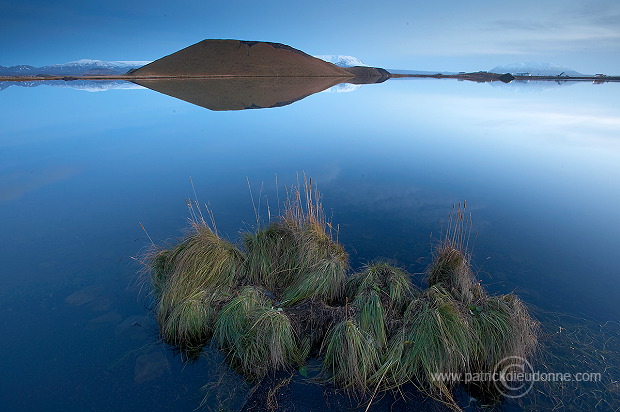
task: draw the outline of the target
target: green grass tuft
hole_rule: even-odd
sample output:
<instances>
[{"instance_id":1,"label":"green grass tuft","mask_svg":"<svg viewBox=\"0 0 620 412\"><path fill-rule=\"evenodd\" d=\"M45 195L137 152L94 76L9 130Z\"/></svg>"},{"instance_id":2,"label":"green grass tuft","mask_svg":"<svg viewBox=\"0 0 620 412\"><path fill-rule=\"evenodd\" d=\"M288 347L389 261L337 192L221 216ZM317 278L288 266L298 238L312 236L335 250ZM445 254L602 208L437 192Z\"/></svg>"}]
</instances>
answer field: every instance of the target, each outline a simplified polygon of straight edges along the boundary
<instances>
[{"instance_id":1,"label":"green grass tuft","mask_svg":"<svg viewBox=\"0 0 620 412\"><path fill-rule=\"evenodd\" d=\"M323 369L333 382L346 389L358 392L364 392L368 390L368 384L370 379L377 370L380 360L380 354L377 343L371 334L364 332L354 321L346 320L334 326L327 336L324 342L324 352Z\"/></svg>"},{"instance_id":2,"label":"green grass tuft","mask_svg":"<svg viewBox=\"0 0 620 412\"><path fill-rule=\"evenodd\" d=\"M239 351L243 351L243 340L245 336L249 334L255 314L259 309L269 308L271 304L270 300L257 288L251 286L247 286L240 290L238 295L228 302L220 311L216 321L213 339L219 347Z\"/></svg>"},{"instance_id":3,"label":"green grass tuft","mask_svg":"<svg viewBox=\"0 0 620 412\"><path fill-rule=\"evenodd\" d=\"M245 257L238 248L216 234L206 224L196 223L193 226L193 231L183 243L171 253L171 259L172 270L170 282L174 282L174 287L192 290L221 286L230 287L238 280L240 270L243 268Z\"/></svg>"},{"instance_id":4,"label":"green grass tuft","mask_svg":"<svg viewBox=\"0 0 620 412\"><path fill-rule=\"evenodd\" d=\"M441 242L435 249L433 260L427 271L428 273L428 283L430 287L437 285L442 287L452 294L457 299L466 304L470 304L476 296L474 295L476 282L475 277L471 269L468 257L465 252L457 248L449 242Z\"/></svg>"},{"instance_id":5,"label":"green grass tuft","mask_svg":"<svg viewBox=\"0 0 620 412\"><path fill-rule=\"evenodd\" d=\"M300 254L298 236L295 230L282 222L274 222L264 229L260 229L253 233L244 234L244 244L248 253L247 268L248 278L251 283L262 285L270 290L276 290L281 289L289 285L297 272L301 269L303 264Z\"/></svg>"},{"instance_id":6,"label":"green grass tuft","mask_svg":"<svg viewBox=\"0 0 620 412\"><path fill-rule=\"evenodd\" d=\"M469 306L473 331L472 348L472 357L470 370L477 373L491 373L498 372L497 368L507 366L500 362L506 358L512 359L512 364L518 359L527 359L531 356L538 345L539 322L531 318L522 301L512 294L488 297ZM492 381L476 383L477 388L490 400L499 401L500 395Z\"/></svg>"},{"instance_id":7,"label":"green grass tuft","mask_svg":"<svg viewBox=\"0 0 620 412\"><path fill-rule=\"evenodd\" d=\"M440 285L449 292L457 299L468 305L475 300L483 297L484 291L479 286L471 267L470 260L469 241L471 234L472 223L471 214L466 214L466 203L454 205L448 217L447 227L442 230L442 238L433 251L433 260L427 270L429 286Z\"/></svg>"},{"instance_id":8,"label":"green grass tuft","mask_svg":"<svg viewBox=\"0 0 620 412\"><path fill-rule=\"evenodd\" d=\"M162 310L157 313L166 314L165 320L158 318L161 336L165 342L175 346L181 347L187 350L192 350L206 343L213 333L214 319L215 321L217 301L222 297L217 293L210 293L206 291L198 291L183 300L172 308L172 310Z\"/></svg>"},{"instance_id":9,"label":"green grass tuft","mask_svg":"<svg viewBox=\"0 0 620 412\"><path fill-rule=\"evenodd\" d=\"M353 297L374 291L378 293L383 303L391 318L400 317L407 306L419 292L412 283L409 274L402 270L389 264L380 262L366 267L364 271L353 275L348 278L346 287L347 295Z\"/></svg>"},{"instance_id":10,"label":"green grass tuft","mask_svg":"<svg viewBox=\"0 0 620 412\"><path fill-rule=\"evenodd\" d=\"M388 285L388 293L393 311L400 314L409 304L412 300L419 292L417 288L413 285L409 274L398 268L392 267L386 268L388 271L387 281Z\"/></svg>"},{"instance_id":11,"label":"green grass tuft","mask_svg":"<svg viewBox=\"0 0 620 412\"><path fill-rule=\"evenodd\" d=\"M364 332L372 335L379 348L383 348L387 342L387 334L385 324L385 313L378 292L374 290L358 294L353 303L358 309L356 319L360 329Z\"/></svg>"},{"instance_id":12,"label":"green grass tuft","mask_svg":"<svg viewBox=\"0 0 620 412\"><path fill-rule=\"evenodd\" d=\"M282 309L273 307L270 299L265 296L263 292L251 286L245 286L238 295L222 308L215 323L214 342L228 354L228 359L232 366L245 376L258 379L263 377L269 370L288 368L295 362L300 362L300 353L290 321Z\"/></svg>"},{"instance_id":13,"label":"green grass tuft","mask_svg":"<svg viewBox=\"0 0 620 412\"><path fill-rule=\"evenodd\" d=\"M325 219L318 191L312 186L312 182L304 180L304 185L293 186L287 193L285 208L281 216L265 228L244 236L244 242L248 257L247 262L248 279L252 283L262 285L281 298L282 305L292 305L306 299L316 299L332 301L341 297L348 267L348 256L341 245L332 239L332 225Z\"/></svg>"},{"instance_id":14,"label":"green grass tuft","mask_svg":"<svg viewBox=\"0 0 620 412\"><path fill-rule=\"evenodd\" d=\"M381 367L373 378L373 382L385 378L385 386L396 387L411 382L432 395L451 399L449 383L433 380L433 373L465 373L469 364L471 337L469 325L458 304L447 291L438 286L433 286L424 292L410 304L406 311L402 329L391 338Z\"/></svg>"},{"instance_id":15,"label":"green grass tuft","mask_svg":"<svg viewBox=\"0 0 620 412\"><path fill-rule=\"evenodd\" d=\"M256 319L252 327L256 338L256 346L268 348L267 359L259 360L265 362L268 369L281 369L290 367L294 363L301 364L306 360L301 358L301 351L297 344L294 332L289 319L285 313L281 308L270 307L266 309L262 308L256 314Z\"/></svg>"},{"instance_id":16,"label":"green grass tuft","mask_svg":"<svg viewBox=\"0 0 620 412\"><path fill-rule=\"evenodd\" d=\"M312 262L311 258L307 257L305 269L297 273L297 277L284 292L283 297L283 305L293 305L305 299L318 299L331 302L341 297L346 276L347 262L346 255L339 254Z\"/></svg>"},{"instance_id":17,"label":"green grass tuft","mask_svg":"<svg viewBox=\"0 0 620 412\"><path fill-rule=\"evenodd\" d=\"M197 347L204 344L211 334L215 309L227 299L237 282L246 257L235 246L220 238L205 223L194 223L188 237L173 248L155 253L151 260L151 280L156 301L157 316L163 340L171 344L182 347Z\"/></svg>"}]
</instances>

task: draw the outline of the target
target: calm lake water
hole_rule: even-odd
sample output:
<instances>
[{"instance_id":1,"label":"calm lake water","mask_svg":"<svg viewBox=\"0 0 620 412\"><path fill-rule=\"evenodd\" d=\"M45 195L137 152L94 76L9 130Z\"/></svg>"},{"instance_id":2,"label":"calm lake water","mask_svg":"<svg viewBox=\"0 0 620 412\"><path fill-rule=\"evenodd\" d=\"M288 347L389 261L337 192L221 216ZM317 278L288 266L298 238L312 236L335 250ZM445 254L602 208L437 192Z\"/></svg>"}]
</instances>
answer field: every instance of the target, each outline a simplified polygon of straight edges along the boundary
<instances>
[{"instance_id":1,"label":"calm lake water","mask_svg":"<svg viewBox=\"0 0 620 412\"><path fill-rule=\"evenodd\" d=\"M3 411L139 411L196 409L205 394L200 387L214 381L224 368L216 354L187 366L171 349L159 343L146 292L136 283L139 266L134 260L150 243L139 223L157 243L181 236L188 219L184 198L193 197L190 176L200 200L211 204L219 230L233 239L256 223L246 179L250 180L256 201L260 187L275 207L275 174L281 187L294 183L298 172L312 177L323 194L324 206L340 226L339 239L350 254L354 268L376 258L388 259L414 273L423 272L431 253L431 233L435 238L454 203L466 200L477 236L473 247L474 263L484 286L493 293L518 293L546 325L547 368L552 372L601 372L602 382L570 386L570 396L583 394L591 408L598 402L601 410L619 406L618 336L620 277L620 187L620 84L484 84L432 79L428 80L393 80L344 93L322 92L281 108L216 112L147 89L117 90L95 93L43 85L31 88L12 86L0 91L0 263L0 329L2 333L0 394ZM310 384L309 399L300 398L296 410L322 409L321 388ZM506 411L545 401L532 395L503 404ZM474 410L476 402L464 396L460 404ZM588 406L569 397L566 402L586 411ZM244 391L244 385L232 376L227 380ZM207 404L216 409L216 394L207 399ZM229 407L238 409L241 401L236 397Z\"/></svg>"}]
</instances>

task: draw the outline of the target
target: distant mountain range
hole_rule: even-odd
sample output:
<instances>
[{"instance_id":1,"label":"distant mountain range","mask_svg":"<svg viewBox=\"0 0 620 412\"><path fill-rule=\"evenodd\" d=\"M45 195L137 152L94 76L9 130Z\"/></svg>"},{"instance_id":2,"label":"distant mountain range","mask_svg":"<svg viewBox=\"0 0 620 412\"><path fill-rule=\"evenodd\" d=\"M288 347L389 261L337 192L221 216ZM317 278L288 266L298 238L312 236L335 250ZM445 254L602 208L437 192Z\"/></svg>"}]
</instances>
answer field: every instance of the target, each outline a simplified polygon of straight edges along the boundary
<instances>
[{"instance_id":1,"label":"distant mountain range","mask_svg":"<svg viewBox=\"0 0 620 412\"><path fill-rule=\"evenodd\" d=\"M572 77L587 76L570 68L563 66L549 63L529 62L524 62L520 63L514 63L495 67L488 72L500 74L507 73L514 75L550 76L570 76Z\"/></svg>"},{"instance_id":2,"label":"distant mountain range","mask_svg":"<svg viewBox=\"0 0 620 412\"><path fill-rule=\"evenodd\" d=\"M141 67L151 62L145 61L107 61L83 59L62 64L49 65L41 67L37 67L26 65L21 65L8 67L0 66L0 76L35 76L39 75L70 76L105 75L121 75L127 73L129 70Z\"/></svg>"}]
</instances>

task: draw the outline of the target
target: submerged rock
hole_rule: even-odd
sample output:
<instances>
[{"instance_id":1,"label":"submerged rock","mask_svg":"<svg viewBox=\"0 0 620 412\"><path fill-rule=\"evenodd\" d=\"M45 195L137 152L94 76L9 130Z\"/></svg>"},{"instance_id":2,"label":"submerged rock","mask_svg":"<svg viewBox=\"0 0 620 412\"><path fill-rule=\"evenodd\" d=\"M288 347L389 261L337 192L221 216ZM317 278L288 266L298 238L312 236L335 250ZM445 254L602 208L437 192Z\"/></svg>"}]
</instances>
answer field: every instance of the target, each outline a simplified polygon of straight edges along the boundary
<instances>
[{"instance_id":1,"label":"submerged rock","mask_svg":"<svg viewBox=\"0 0 620 412\"><path fill-rule=\"evenodd\" d=\"M169 372L169 366L166 358L161 350L155 350L139 356L136 360L134 371L134 380L136 384L139 384L153 380L161 376L166 372Z\"/></svg>"},{"instance_id":2,"label":"submerged rock","mask_svg":"<svg viewBox=\"0 0 620 412\"><path fill-rule=\"evenodd\" d=\"M111 311L88 321L85 327L86 330L94 330L114 325L121 321L122 319L121 315L114 311Z\"/></svg>"},{"instance_id":3,"label":"submerged rock","mask_svg":"<svg viewBox=\"0 0 620 412\"><path fill-rule=\"evenodd\" d=\"M144 339L148 337L148 332L150 325L150 323L147 318L143 315L133 315L126 318L120 323L116 326L115 331L115 335L120 336L131 339L136 340Z\"/></svg>"},{"instance_id":4,"label":"submerged rock","mask_svg":"<svg viewBox=\"0 0 620 412\"><path fill-rule=\"evenodd\" d=\"M103 288L99 285L92 285L71 294L65 298L65 302L72 306L81 306L85 304L90 303L98 299L101 295Z\"/></svg>"}]
</instances>

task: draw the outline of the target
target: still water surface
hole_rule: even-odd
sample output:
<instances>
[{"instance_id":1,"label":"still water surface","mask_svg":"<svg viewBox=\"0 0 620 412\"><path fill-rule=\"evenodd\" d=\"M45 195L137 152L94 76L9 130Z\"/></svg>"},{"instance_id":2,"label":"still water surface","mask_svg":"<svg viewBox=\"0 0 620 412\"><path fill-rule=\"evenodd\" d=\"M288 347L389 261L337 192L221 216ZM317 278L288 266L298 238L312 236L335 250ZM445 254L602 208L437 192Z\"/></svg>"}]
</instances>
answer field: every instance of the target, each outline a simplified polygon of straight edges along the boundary
<instances>
[{"instance_id":1,"label":"still water surface","mask_svg":"<svg viewBox=\"0 0 620 412\"><path fill-rule=\"evenodd\" d=\"M275 201L275 174L281 186L294 183L298 171L312 177L322 191L325 207L340 226L339 240L344 244L355 267L377 258L389 259L413 273L421 273L430 259L430 233L436 238L452 204L466 199L477 235L473 251L477 274L486 288L495 293L517 292L544 319L555 313L591 330L595 339L609 339L607 350L617 359L619 344L613 328L619 320L620 262L617 243L620 238L620 85L579 83L567 85L492 85L432 79L428 80L390 80L383 84L365 85L350 93L321 92L289 105L273 109L214 112L150 90L113 90L97 93L45 86L26 88L12 86L0 91L0 263L0 329L2 333L0 392L3 410L114 411L194 410L203 398L199 387L215 379L217 358L184 366L178 356L158 342L145 291L136 285L138 266L134 260L149 243L140 222L156 242L177 238L188 222L184 198L192 197L191 176L200 200L211 204L219 229L233 239L256 223L245 177L257 194L262 184L273 208ZM587 369L582 372L603 372L599 399L618 399L618 365L608 371ZM518 403L507 402L504 409L518 408ZM572 362L570 353L562 361Z\"/></svg>"}]
</instances>

